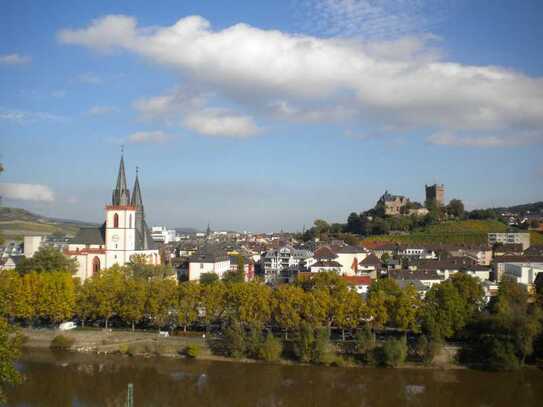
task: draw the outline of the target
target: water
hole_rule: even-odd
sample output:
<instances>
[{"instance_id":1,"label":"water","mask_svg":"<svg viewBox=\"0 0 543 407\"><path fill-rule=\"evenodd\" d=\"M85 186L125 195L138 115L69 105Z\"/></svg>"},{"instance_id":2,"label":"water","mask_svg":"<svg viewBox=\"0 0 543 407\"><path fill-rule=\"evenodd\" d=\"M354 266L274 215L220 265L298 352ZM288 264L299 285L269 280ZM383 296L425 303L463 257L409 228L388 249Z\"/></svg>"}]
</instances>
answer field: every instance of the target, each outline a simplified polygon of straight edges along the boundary
<instances>
[{"instance_id":1,"label":"water","mask_svg":"<svg viewBox=\"0 0 543 407\"><path fill-rule=\"evenodd\" d=\"M416 369L332 368L308 366L285 366L269 364L251 364L189 360L131 358L119 356L102 356L66 353L58 355L47 351L26 352L18 365L26 377L26 382L8 391L9 406L125 406L128 383L134 383L134 406L278 406L347 406L351 407L412 406L482 406L543 406L543 371L530 369L517 372L493 373L465 370L451 371Z\"/></svg>"}]
</instances>

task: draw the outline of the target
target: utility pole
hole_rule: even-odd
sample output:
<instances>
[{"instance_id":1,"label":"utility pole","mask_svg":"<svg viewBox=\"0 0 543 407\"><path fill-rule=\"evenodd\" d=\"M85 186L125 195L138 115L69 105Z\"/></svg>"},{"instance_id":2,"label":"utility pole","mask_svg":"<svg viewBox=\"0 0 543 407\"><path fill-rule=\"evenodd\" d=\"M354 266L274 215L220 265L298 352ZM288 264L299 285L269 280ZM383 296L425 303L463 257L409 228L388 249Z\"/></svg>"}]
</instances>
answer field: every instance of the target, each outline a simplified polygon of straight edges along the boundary
<instances>
[{"instance_id":1,"label":"utility pole","mask_svg":"<svg viewBox=\"0 0 543 407\"><path fill-rule=\"evenodd\" d=\"M133 407L133 384L131 383L128 384L127 401L126 406L129 407Z\"/></svg>"}]
</instances>

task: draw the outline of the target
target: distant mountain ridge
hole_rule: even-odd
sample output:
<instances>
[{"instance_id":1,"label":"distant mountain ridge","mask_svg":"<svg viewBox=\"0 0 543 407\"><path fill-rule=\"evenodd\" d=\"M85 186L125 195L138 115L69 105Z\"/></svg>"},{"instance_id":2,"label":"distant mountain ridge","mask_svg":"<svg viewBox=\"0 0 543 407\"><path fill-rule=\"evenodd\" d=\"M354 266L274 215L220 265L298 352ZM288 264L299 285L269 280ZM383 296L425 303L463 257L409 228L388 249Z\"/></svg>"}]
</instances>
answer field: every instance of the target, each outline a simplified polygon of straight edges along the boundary
<instances>
[{"instance_id":1,"label":"distant mountain ridge","mask_svg":"<svg viewBox=\"0 0 543 407\"><path fill-rule=\"evenodd\" d=\"M4 237L8 239L19 238L26 235L44 235L55 234L72 236L76 234L79 229L83 227L95 226L98 224L74 220L48 217L33 213L27 210L19 208L4 207L0 207L0 230Z\"/></svg>"}]
</instances>

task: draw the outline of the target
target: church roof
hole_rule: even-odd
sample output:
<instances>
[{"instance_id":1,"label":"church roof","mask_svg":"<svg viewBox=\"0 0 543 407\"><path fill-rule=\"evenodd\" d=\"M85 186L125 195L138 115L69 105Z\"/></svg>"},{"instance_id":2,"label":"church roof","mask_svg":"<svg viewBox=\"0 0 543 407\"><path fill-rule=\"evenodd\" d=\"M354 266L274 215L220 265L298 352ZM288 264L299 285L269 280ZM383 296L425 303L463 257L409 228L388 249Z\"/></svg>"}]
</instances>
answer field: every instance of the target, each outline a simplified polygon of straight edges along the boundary
<instances>
[{"instance_id":1,"label":"church roof","mask_svg":"<svg viewBox=\"0 0 543 407\"><path fill-rule=\"evenodd\" d=\"M122 155L121 158L116 185L112 195L112 205L130 205L130 193L127 187L126 176L125 171L124 158Z\"/></svg>"},{"instance_id":2,"label":"church roof","mask_svg":"<svg viewBox=\"0 0 543 407\"><path fill-rule=\"evenodd\" d=\"M98 227L85 227L80 229L76 235L70 242L72 244L100 245L105 245L105 222L102 226Z\"/></svg>"},{"instance_id":3,"label":"church roof","mask_svg":"<svg viewBox=\"0 0 543 407\"><path fill-rule=\"evenodd\" d=\"M136 177L132 195L131 205L136 207L140 207L143 208L143 204L142 199L141 190L139 182L139 178L137 174Z\"/></svg>"}]
</instances>

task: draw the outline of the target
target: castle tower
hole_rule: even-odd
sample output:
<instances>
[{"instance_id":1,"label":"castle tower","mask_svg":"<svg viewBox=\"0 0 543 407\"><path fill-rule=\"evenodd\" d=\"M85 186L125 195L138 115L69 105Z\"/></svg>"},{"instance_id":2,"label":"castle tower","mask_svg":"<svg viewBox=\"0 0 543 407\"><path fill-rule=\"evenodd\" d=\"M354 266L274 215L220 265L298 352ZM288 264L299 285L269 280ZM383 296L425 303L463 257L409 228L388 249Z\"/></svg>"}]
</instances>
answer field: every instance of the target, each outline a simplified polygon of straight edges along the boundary
<instances>
[{"instance_id":1,"label":"castle tower","mask_svg":"<svg viewBox=\"0 0 543 407\"><path fill-rule=\"evenodd\" d=\"M438 205L443 206L445 203L445 195L444 197L445 190L444 185L432 184L434 185L425 185L426 199L427 203L435 201Z\"/></svg>"}]
</instances>

